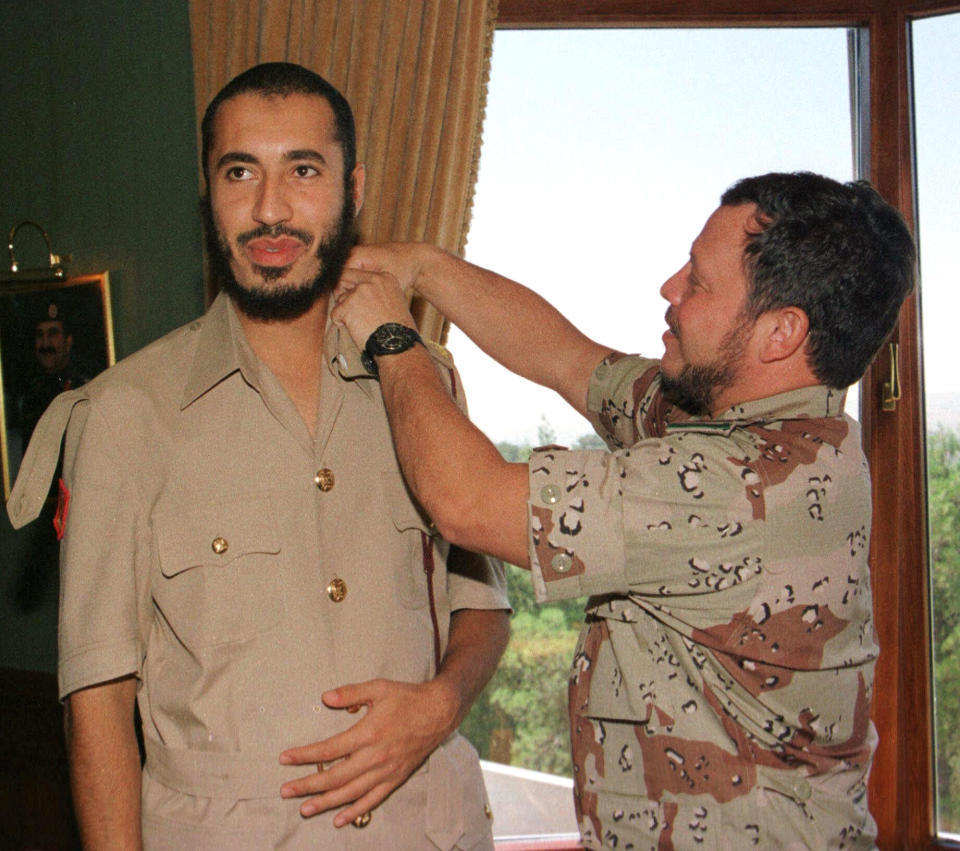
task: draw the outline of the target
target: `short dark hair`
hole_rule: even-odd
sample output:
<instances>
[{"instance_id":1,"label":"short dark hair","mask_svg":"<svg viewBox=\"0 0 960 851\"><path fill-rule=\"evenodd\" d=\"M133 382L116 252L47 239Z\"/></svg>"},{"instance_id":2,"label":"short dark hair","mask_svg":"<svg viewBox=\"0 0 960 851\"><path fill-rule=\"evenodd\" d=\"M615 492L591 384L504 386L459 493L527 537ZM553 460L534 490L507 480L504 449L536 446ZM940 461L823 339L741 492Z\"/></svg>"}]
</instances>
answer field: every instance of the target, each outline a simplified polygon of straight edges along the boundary
<instances>
[{"instance_id":1,"label":"short dark hair","mask_svg":"<svg viewBox=\"0 0 960 851\"><path fill-rule=\"evenodd\" d=\"M318 74L300 65L284 62L271 62L253 66L235 77L224 86L207 107L201 125L202 147L202 167L205 180L209 188L209 176L208 155L212 146L213 126L219 108L226 101L242 93L253 92L263 96L299 94L315 95L323 98L330 104L335 116L335 139L342 148L344 164L344 181L348 191L351 184L351 176L356 164L356 135L354 118L349 103L339 90Z\"/></svg>"},{"instance_id":2,"label":"short dark hair","mask_svg":"<svg viewBox=\"0 0 960 851\"><path fill-rule=\"evenodd\" d=\"M865 181L842 183L811 172L775 173L742 179L722 194L721 205L756 204L760 230L748 233L745 261L751 281L746 310L755 318L769 310L795 305L805 311L809 319L808 361L817 379L829 387L842 389L858 381L894 326L902 303L913 289L916 252L914 241L902 216Z\"/></svg>"}]
</instances>

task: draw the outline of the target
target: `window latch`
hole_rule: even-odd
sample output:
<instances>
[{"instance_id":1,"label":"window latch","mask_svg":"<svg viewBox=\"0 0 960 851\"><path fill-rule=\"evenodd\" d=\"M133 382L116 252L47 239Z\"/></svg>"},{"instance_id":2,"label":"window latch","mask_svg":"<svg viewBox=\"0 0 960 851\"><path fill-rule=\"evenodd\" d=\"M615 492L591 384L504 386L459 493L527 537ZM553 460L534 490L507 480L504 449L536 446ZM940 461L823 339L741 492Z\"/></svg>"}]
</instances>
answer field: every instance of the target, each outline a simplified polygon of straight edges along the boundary
<instances>
[{"instance_id":1,"label":"window latch","mask_svg":"<svg viewBox=\"0 0 960 851\"><path fill-rule=\"evenodd\" d=\"M883 388L882 411L895 411L897 402L901 397L901 389L899 373L899 347L898 343L888 343L889 350L890 370L889 380L884 382Z\"/></svg>"}]
</instances>

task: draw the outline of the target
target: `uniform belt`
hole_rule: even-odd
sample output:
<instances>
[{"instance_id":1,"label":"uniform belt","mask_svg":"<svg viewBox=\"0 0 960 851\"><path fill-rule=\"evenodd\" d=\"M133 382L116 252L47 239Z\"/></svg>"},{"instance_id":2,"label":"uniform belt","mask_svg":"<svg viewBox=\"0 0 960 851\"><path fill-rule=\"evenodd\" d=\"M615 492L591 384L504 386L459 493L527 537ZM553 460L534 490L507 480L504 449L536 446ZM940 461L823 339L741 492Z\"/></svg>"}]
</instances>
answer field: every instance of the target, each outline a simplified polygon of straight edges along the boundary
<instances>
[{"instance_id":1,"label":"uniform belt","mask_svg":"<svg viewBox=\"0 0 960 851\"><path fill-rule=\"evenodd\" d=\"M280 798L280 788L284 783L315 771L315 766L307 765L284 766L277 762L279 753L255 756L199 750L173 749L145 736L146 771L156 781L174 790L201 797L233 799Z\"/></svg>"}]
</instances>

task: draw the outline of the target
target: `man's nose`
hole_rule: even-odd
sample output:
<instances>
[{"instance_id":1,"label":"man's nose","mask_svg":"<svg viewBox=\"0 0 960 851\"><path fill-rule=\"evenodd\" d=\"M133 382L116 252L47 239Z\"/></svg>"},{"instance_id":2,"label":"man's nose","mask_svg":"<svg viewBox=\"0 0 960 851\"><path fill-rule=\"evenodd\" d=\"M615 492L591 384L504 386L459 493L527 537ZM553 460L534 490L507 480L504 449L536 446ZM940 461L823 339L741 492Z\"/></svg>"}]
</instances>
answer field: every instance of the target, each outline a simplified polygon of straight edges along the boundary
<instances>
[{"instance_id":1,"label":"man's nose","mask_svg":"<svg viewBox=\"0 0 960 851\"><path fill-rule=\"evenodd\" d=\"M677 306L682 300L683 294L685 290L685 280L688 272L689 263L685 265L663 283L660 289L660 295L672 305Z\"/></svg>"},{"instance_id":2,"label":"man's nose","mask_svg":"<svg viewBox=\"0 0 960 851\"><path fill-rule=\"evenodd\" d=\"M288 220L292 216L292 211L283 182L280 180L265 176L261 183L253 211L253 218L257 221L267 225L271 225Z\"/></svg>"}]
</instances>

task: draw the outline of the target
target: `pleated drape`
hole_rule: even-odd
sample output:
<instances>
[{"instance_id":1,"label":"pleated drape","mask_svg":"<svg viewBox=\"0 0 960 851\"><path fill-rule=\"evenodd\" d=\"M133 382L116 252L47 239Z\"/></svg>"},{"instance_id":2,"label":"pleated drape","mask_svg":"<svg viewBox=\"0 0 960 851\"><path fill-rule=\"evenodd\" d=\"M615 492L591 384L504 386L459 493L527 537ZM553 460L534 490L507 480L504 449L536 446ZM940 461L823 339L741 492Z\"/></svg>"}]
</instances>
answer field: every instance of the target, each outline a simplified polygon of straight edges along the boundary
<instances>
[{"instance_id":1,"label":"pleated drape","mask_svg":"<svg viewBox=\"0 0 960 851\"><path fill-rule=\"evenodd\" d=\"M267 61L295 61L324 76L346 94L356 115L359 160L367 165L366 201L359 222L364 241L425 240L461 254L466 239L478 161L497 0L246 0L190 0L194 70L198 123L209 101L229 79L252 65ZM414 303L414 312L423 333L436 340L442 336L443 318L427 305Z\"/></svg>"}]
</instances>

